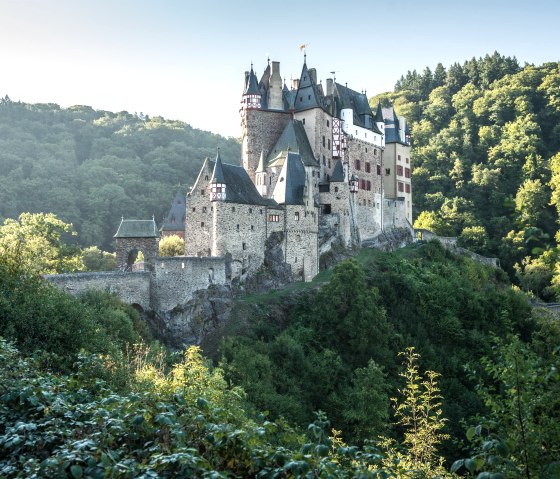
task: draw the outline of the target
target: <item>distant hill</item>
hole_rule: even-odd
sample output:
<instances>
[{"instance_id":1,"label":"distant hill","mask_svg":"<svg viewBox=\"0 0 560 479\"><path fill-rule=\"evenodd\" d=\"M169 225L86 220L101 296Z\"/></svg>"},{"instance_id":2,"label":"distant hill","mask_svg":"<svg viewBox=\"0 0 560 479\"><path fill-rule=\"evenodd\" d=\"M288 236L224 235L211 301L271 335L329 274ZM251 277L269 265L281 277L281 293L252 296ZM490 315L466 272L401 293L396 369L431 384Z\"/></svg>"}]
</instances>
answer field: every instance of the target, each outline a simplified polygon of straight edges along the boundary
<instances>
[{"instance_id":1,"label":"distant hill","mask_svg":"<svg viewBox=\"0 0 560 479\"><path fill-rule=\"evenodd\" d=\"M133 218L151 218L152 214L160 224L179 185L185 192L194 180L205 157L214 157L218 146L225 162L239 163L240 146L236 140L193 128L184 122L121 112L97 111L88 106L74 106L66 109L54 104L30 104L15 102L6 97L0 101L0 221L9 217L14 218L23 212L52 212L65 221L73 223L78 233L78 240L81 245L95 245L108 250L112 250L112 238L122 216Z\"/></svg>"}]
</instances>

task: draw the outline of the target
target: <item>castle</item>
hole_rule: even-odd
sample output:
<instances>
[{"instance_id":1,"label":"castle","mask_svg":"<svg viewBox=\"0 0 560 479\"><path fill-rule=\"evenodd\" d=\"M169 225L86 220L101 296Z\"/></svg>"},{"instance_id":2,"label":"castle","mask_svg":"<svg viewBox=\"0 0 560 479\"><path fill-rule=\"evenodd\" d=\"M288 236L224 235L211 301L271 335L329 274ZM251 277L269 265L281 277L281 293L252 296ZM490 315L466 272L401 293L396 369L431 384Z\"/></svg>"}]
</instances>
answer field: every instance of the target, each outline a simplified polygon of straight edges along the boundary
<instances>
[{"instance_id":1,"label":"castle","mask_svg":"<svg viewBox=\"0 0 560 479\"><path fill-rule=\"evenodd\" d=\"M336 241L347 247L358 245L394 228L411 228L412 210L410 135L405 119L397 116L393 108L370 107L366 93L353 90L331 78L318 83L316 69L307 67L306 55L299 80L294 80L290 88L282 81L279 62L269 61L259 81L252 66L245 74L241 103L242 152L239 166L223 163L219 150L214 160L206 159L194 184L186 197L177 194L161 229L162 235L177 234L185 239L185 257L161 258L157 256L158 231L154 220L122 220L116 235L118 264L132 266L139 250L143 252L148 272L141 299L134 299L133 287L121 294L127 280L120 278L113 290L129 301L161 312L189 300L195 290L207 288L211 284L242 283L263 268L271 238L295 280L311 281L319 271L319 258ZM81 290L87 286L88 280L81 280L72 290ZM64 280L60 278L56 282L63 287Z\"/></svg>"},{"instance_id":2,"label":"castle","mask_svg":"<svg viewBox=\"0 0 560 479\"><path fill-rule=\"evenodd\" d=\"M206 160L193 187L186 197L184 235L186 256L231 256L231 277L243 279L258 270L263 262L266 240L273 232L281 232L285 262L291 266L294 276L309 282L318 272L320 246L318 236L320 224L331 225L345 246L359 244L363 240L373 238L385 228L410 225L412 218L410 136L405 119L397 117L393 109L377 107L375 112L370 108L366 92L357 92L329 77L324 85L318 83L316 70L308 67L305 59L300 77L289 89L282 81L279 62L269 62L259 81L252 67L245 75L241 104L242 152L239 167L223 163L219 153L214 161Z\"/></svg>"}]
</instances>

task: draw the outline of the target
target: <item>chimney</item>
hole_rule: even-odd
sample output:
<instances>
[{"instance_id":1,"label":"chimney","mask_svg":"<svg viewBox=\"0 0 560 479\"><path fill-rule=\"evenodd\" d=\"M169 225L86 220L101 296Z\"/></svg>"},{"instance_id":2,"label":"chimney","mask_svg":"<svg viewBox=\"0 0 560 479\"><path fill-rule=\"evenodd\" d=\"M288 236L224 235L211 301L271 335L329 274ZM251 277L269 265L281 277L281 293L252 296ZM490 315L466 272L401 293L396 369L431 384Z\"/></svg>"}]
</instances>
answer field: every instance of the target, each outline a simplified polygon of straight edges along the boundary
<instances>
[{"instance_id":1,"label":"chimney","mask_svg":"<svg viewBox=\"0 0 560 479\"><path fill-rule=\"evenodd\" d=\"M313 83L317 84L317 75L316 70L315 68L311 68L307 71L309 71L310 78L312 79Z\"/></svg>"},{"instance_id":2,"label":"chimney","mask_svg":"<svg viewBox=\"0 0 560 479\"><path fill-rule=\"evenodd\" d=\"M292 80L293 84L293 88L296 90L298 90L299 86L299 79L294 79Z\"/></svg>"},{"instance_id":3,"label":"chimney","mask_svg":"<svg viewBox=\"0 0 560 479\"><path fill-rule=\"evenodd\" d=\"M328 78L326 81L326 95L328 96L332 96L334 88L333 89L334 82L332 78Z\"/></svg>"}]
</instances>

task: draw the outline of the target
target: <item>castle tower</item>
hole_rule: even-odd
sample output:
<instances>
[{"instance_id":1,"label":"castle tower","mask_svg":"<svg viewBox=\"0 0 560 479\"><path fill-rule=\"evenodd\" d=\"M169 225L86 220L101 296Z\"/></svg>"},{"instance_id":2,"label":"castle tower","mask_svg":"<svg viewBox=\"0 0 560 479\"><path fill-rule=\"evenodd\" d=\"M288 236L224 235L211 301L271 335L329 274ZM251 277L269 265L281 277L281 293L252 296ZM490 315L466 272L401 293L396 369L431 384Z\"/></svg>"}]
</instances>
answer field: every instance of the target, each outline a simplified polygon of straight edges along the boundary
<instances>
[{"instance_id":1,"label":"castle tower","mask_svg":"<svg viewBox=\"0 0 560 479\"><path fill-rule=\"evenodd\" d=\"M242 97L242 110L249 109L257 109L261 108L261 96L258 85L258 81L251 63L251 69L247 76L246 74L245 86L244 91Z\"/></svg>"},{"instance_id":2,"label":"castle tower","mask_svg":"<svg viewBox=\"0 0 560 479\"><path fill-rule=\"evenodd\" d=\"M242 132L241 137L241 166L245 169L256 186L256 172L262 151L270 151L287 124L290 118L289 112L284 109L284 104L282 88L282 81L279 71L279 62L272 62L272 67L268 65L259 83L252 67L250 72L246 73L244 88L242 96L241 121Z\"/></svg>"},{"instance_id":3,"label":"castle tower","mask_svg":"<svg viewBox=\"0 0 560 479\"><path fill-rule=\"evenodd\" d=\"M267 183L267 173L264 165L265 161L264 150L261 150L261 153L258 166L255 173L256 177L256 184L258 192L261 196L266 197L268 192Z\"/></svg>"},{"instance_id":4,"label":"castle tower","mask_svg":"<svg viewBox=\"0 0 560 479\"><path fill-rule=\"evenodd\" d=\"M280 75L280 62L274 61L272 63L272 68L269 82L268 99L268 108L272 110L283 110L283 104L282 79Z\"/></svg>"}]
</instances>

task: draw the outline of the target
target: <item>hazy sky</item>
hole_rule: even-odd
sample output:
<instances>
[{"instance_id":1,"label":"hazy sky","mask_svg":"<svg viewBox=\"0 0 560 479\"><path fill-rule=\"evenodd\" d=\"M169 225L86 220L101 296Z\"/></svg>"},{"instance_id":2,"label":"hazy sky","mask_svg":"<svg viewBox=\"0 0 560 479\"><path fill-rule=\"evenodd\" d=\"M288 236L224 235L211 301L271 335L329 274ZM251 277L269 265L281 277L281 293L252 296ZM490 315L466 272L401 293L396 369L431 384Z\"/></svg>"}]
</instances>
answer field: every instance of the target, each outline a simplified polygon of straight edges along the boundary
<instances>
[{"instance_id":1,"label":"hazy sky","mask_svg":"<svg viewBox=\"0 0 560 479\"><path fill-rule=\"evenodd\" d=\"M395 81L408 70L434 67L441 61L444 66L495 51L517 57L521 64L560 60L560 0L471 0L467 1L439 0L381 2L374 0L305 1L165 0L0 0L0 95L27 102L53 102L65 107L84 103L98 109L137 112L183 120L195 127L229 136L239 136L239 104L244 74L252 60L259 78L266 65L267 56L281 62L281 73L287 80L300 75L303 58L298 45L307 44L307 63L318 70L318 78L324 81L334 70L338 81L356 90L365 89L370 96L393 88Z\"/></svg>"}]
</instances>

